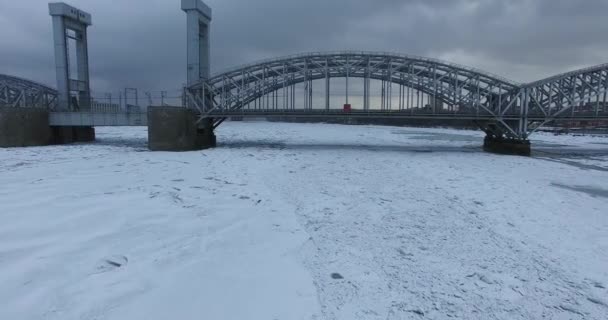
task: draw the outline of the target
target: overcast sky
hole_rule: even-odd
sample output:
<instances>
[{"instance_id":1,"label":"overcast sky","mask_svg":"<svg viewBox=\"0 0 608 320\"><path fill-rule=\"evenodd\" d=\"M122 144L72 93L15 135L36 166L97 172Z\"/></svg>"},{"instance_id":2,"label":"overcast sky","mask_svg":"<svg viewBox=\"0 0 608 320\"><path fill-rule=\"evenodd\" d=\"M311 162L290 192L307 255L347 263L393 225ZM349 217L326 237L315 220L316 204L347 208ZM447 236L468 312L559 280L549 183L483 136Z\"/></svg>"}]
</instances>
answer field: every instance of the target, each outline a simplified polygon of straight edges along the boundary
<instances>
[{"instance_id":1,"label":"overcast sky","mask_svg":"<svg viewBox=\"0 0 608 320\"><path fill-rule=\"evenodd\" d=\"M256 60L301 52L347 50L388 51L433 57L482 69L523 83L580 67L608 62L608 0L206 0L213 10L212 33L212 73ZM185 15L180 9L180 0L72 0L68 3L92 14L93 25L89 30L89 49L92 87L95 92L116 91L124 87L135 87L145 90L177 90L185 81ZM52 29L46 0L0 0L0 72L23 77L55 86Z\"/></svg>"}]
</instances>

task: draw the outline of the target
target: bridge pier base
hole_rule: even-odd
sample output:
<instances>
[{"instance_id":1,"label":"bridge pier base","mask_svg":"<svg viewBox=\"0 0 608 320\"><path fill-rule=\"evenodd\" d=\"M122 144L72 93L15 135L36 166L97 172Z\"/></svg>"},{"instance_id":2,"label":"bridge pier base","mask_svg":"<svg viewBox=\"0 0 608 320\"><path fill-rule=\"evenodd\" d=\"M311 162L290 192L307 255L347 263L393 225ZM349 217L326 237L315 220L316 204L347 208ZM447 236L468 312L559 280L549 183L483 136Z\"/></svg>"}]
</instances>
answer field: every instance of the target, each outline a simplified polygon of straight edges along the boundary
<instances>
[{"instance_id":1,"label":"bridge pier base","mask_svg":"<svg viewBox=\"0 0 608 320\"><path fill-rule=\"evenodd\" d=\"M0 147L18 147L39 146L48 145L51 141L52 133L49 124L49 112L43 109L29 108L0 108Z\"/></svg>"},{"instance_id":2,"label":"bridge pier base","mask_svg":"<svg viewBox=\"0 0 608 320\"><path fill-rule=\"evenodd\" d=\"M203 149L216 147L217 141L214 131L213 120L212 118L207 118L202 120L198 127L197 132L198 145Z\"/></svg>"},{"instance_id":3,"label":"bridge pier base","mask_svg":"<svg viewBox=\"0 0 608 320\"><path fill-rule=\"evenodd\" d=\"M50 126L49 121L49 112L43 109L29 108L0 108L0 147L14 147L43 146L53 144L66 144L76 142L89 142L95 140L95 127Z\"/></svg>"},{"instance_id":4,"label":"bridge pier base","mask_svg":"<svg viewBox=\"0 0 608 320\"><path fill-rule=\"evenodd\" d=\"M188 151L199 150L207 148L215 147L216 141L213 129L213 123L210 119L206 121L204 120L201 127L197 124L198 117L193 110L179 107L150 107L148 110L148 145L150 150L155 151Z\"/></svg>"},{"instance_id":5,"label":"bridge pier base","mask_svg":"<svg viewBox=\"0 0 608 320\"><path fill-rule=\"evenodd\" d=\"M531 155L531 145L529 140L522 140L497 137L490 135L486 135L483 147L485 151L494 153L514 155L529 156Z\"/></svg>"},{"instance_id":6,"label":"bridge pier base","mask_svg":"<svg viewBox=\"0 0 608 320\"><path fill-rule=\"evenodd\" d=\"M77 142L88 142L95 141L95 131L94 127L74 126L51 126L51 137L50 144L67 144Z\"/></svg>"}]
</instances>

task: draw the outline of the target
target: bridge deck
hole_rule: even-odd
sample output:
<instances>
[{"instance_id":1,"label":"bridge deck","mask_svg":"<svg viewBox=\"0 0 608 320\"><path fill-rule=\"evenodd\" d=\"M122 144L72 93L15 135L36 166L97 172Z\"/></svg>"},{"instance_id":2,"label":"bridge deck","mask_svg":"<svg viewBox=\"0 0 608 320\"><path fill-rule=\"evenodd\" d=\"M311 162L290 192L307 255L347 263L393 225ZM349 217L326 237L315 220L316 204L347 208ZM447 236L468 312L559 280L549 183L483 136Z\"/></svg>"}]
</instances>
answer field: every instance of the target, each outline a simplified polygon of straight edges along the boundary
<instances>
[{"instance_id":1,"label":"bridge deck","mask_svg":"<svg viewBox=\"0 0 608 320\"><path fill-rule=\"evenodd\" d=\"M318 109L308 110L271 110L233 110L235 111L223 110L213 111L208 114L209 117L217 118L230 117L284 117L305 118L309 117L348 118L367 118L374 119L383 118L406 119L430 119L463 120L495 120L496 116L489 113L453 112L449 112L445 111L437 113L406 110L372 110L368 111L356 110L351 111ZM608 112L599 113L587 112L589 113L565 114L555 118L558 120L608 120ZM532 121L543 121L547 118L543 113L537 114L530 114L528 119ZM500 119L507 120L520 120L519 114L506 114Z\"/></svg>"},{"instance_id":2,"label":"bridge deck","mask_svg":"<svg viewBox=\"0 0 608 320\"><path fill-rule=\"evenodd\" d=\"M218 118L228 118L232 117L247 118L343 118L374 119L404 119L469 120L492 121L497 118L492 114L454 113L443 112L439 113L429 113L413 112L409 110L393 111L376 110L366 111L351 111L315 109L311 110L237 110L231 111L219 110L208 113L207 117ZM50 112L50 124L57 126L147 126L147 112L129 113L88 112ZM566 114L555 119L557 120L608 120L608 112L596 114L591 112L590 113ZM528 119L532 121L544 121L547 117L543 114L531 114ZM504 115L502 120L519 120L519 115Z\"/></svg>"}]
</instances>

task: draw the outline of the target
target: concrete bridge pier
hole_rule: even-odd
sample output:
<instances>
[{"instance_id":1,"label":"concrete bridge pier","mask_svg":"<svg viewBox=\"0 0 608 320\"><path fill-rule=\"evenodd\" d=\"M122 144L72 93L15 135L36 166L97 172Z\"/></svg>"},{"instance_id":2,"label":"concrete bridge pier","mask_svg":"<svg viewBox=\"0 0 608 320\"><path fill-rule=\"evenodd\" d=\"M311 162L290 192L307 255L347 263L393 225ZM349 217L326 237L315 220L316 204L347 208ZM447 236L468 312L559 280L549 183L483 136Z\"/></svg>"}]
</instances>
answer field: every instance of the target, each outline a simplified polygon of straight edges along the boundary
<instances>
[{"instance_id":1,"label":"concrete bridge pier","mask_svg":"<svg viewBox=\"0 0 608 320\"><path fill-rule=\"evenodd\" d=\"M506 134L504 126L499 123L493 122L482 122L474 121L486 134L484 141L483 149L488 152L503 154L530 156L531 154L531 143L527 138L521 139L512 137ZM504 121L511 126L516 127L517 122Z\"/></svg>"},{"instance_id":2,"label":"concrete bridge pier","mask_svg":"<svg viewBox=\"0 0 608 320\"><path fill-rule=\"evenodd\" d=\"M217 144L217 140L214 131L214 123L212 118L204 118L198 126L197 133L197 137L199 145L201 145L203 149L208 148L214 148Z\"/></svg>"},{"instance_id":3,"label":"concrete bridge pier","mask_svg":"<svg viewBox=\"0 0 608 320\"><path fill-rule=\"evenodd\" d=\"M198 115L191 109L180 107L148 107L148 141L149 149L153 151L189 151L198 150L215 147L216 143L216 138L214 134L213 123L212 119L204 119L201 124L197 124Z\"/></svg>"},{"instance_id":4,"label":"concrete bridge pier","mask_svg":"<svg viewBox=\"0 0 608 320\"><path fill-rule=\"evenodd\" d=\"M516 155L527 156L531 156L531 145L530 141L526 139L522 140L501 137L497 137L492 135L487 135L484 139L484 143L483 147L485 151L494 153Z\"/></svg>"},{"instance_id":5,"label":"concrete bridge pier","mask_svg":"<svg viewBox=\"0 0 608 320\"><path fill-rule=\"evenodd\" d=\"M49 116L48 111L42 109L30 108L0 108L0 147L16 147L41 146L50 144L52 135L51 128L49 125Z\"/></svg>"},{"instance_id":6,"label":"concrete bridge pier","mask_svg":"<svg viewBox=\"0 0 608 320\"><path fill-rule=\"evenodd\" d=\"M76 142L89 142L95 140L95 129L91 127L50 126L49 117L49 113L46 109L28 108L0 108L0 147L14 147L43 146L53 144L66 144Z\"/></svg>"},{"instance_id":7,"label":"concrete bridge pier","mask_svg":"<svg viewBox=\"0 0 608 320\"><path fill-rule=\"evenodd\" d=\"M95 141L95 127L79 126L51 126L51 139L50 144L66 144L76 142L90 142Z\"/></svg>"}]
</instances>

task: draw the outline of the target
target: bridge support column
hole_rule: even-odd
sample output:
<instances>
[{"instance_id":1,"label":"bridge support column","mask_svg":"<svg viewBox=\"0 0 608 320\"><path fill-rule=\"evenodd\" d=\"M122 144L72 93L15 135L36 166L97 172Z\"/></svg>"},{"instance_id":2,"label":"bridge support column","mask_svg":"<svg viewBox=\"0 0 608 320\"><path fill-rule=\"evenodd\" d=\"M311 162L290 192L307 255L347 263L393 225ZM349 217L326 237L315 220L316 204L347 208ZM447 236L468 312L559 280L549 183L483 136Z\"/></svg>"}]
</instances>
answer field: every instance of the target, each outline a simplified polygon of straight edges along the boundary
<instances>
[{"instance_id":1,"label":"bridge support column","mask_svg":"<svg viewBox=\"0 0 608 320\"><path fill-rule=\"evenodd\" d=\"M148 107L148 141L149 149L153 151L188 151L199 150L207 148L215 147L216 141L213 128L213 123L212 119L205 119L202 124L197 125L198 117L194 111L190 109L178 107Z\"/></svg>"},{"instance_id":2,"label":"bridge support column","mask_svg":"<svg viewBox=\"0 0 608 320\"><path fill-rule=\"evenodd\" d=\"M530 156L531 154L531 144L529 140L525 139L524 140L508 138L501 137L497 137L493 135L488 134L485 138L483 147L485 151L494 153L515 155Z\"/></svg>"},{"instance_id":3,"label":"bridge support column","mask_svg":"<svg viewBox=\"0 0 608 320\"><path fill-rule=\"evenodd\" d=\"M197 144L203 149L216 147L217 141L214 131L214 124L212 118L207 118L202 120L197 129Z\"/></svg>"}]
</instances>

